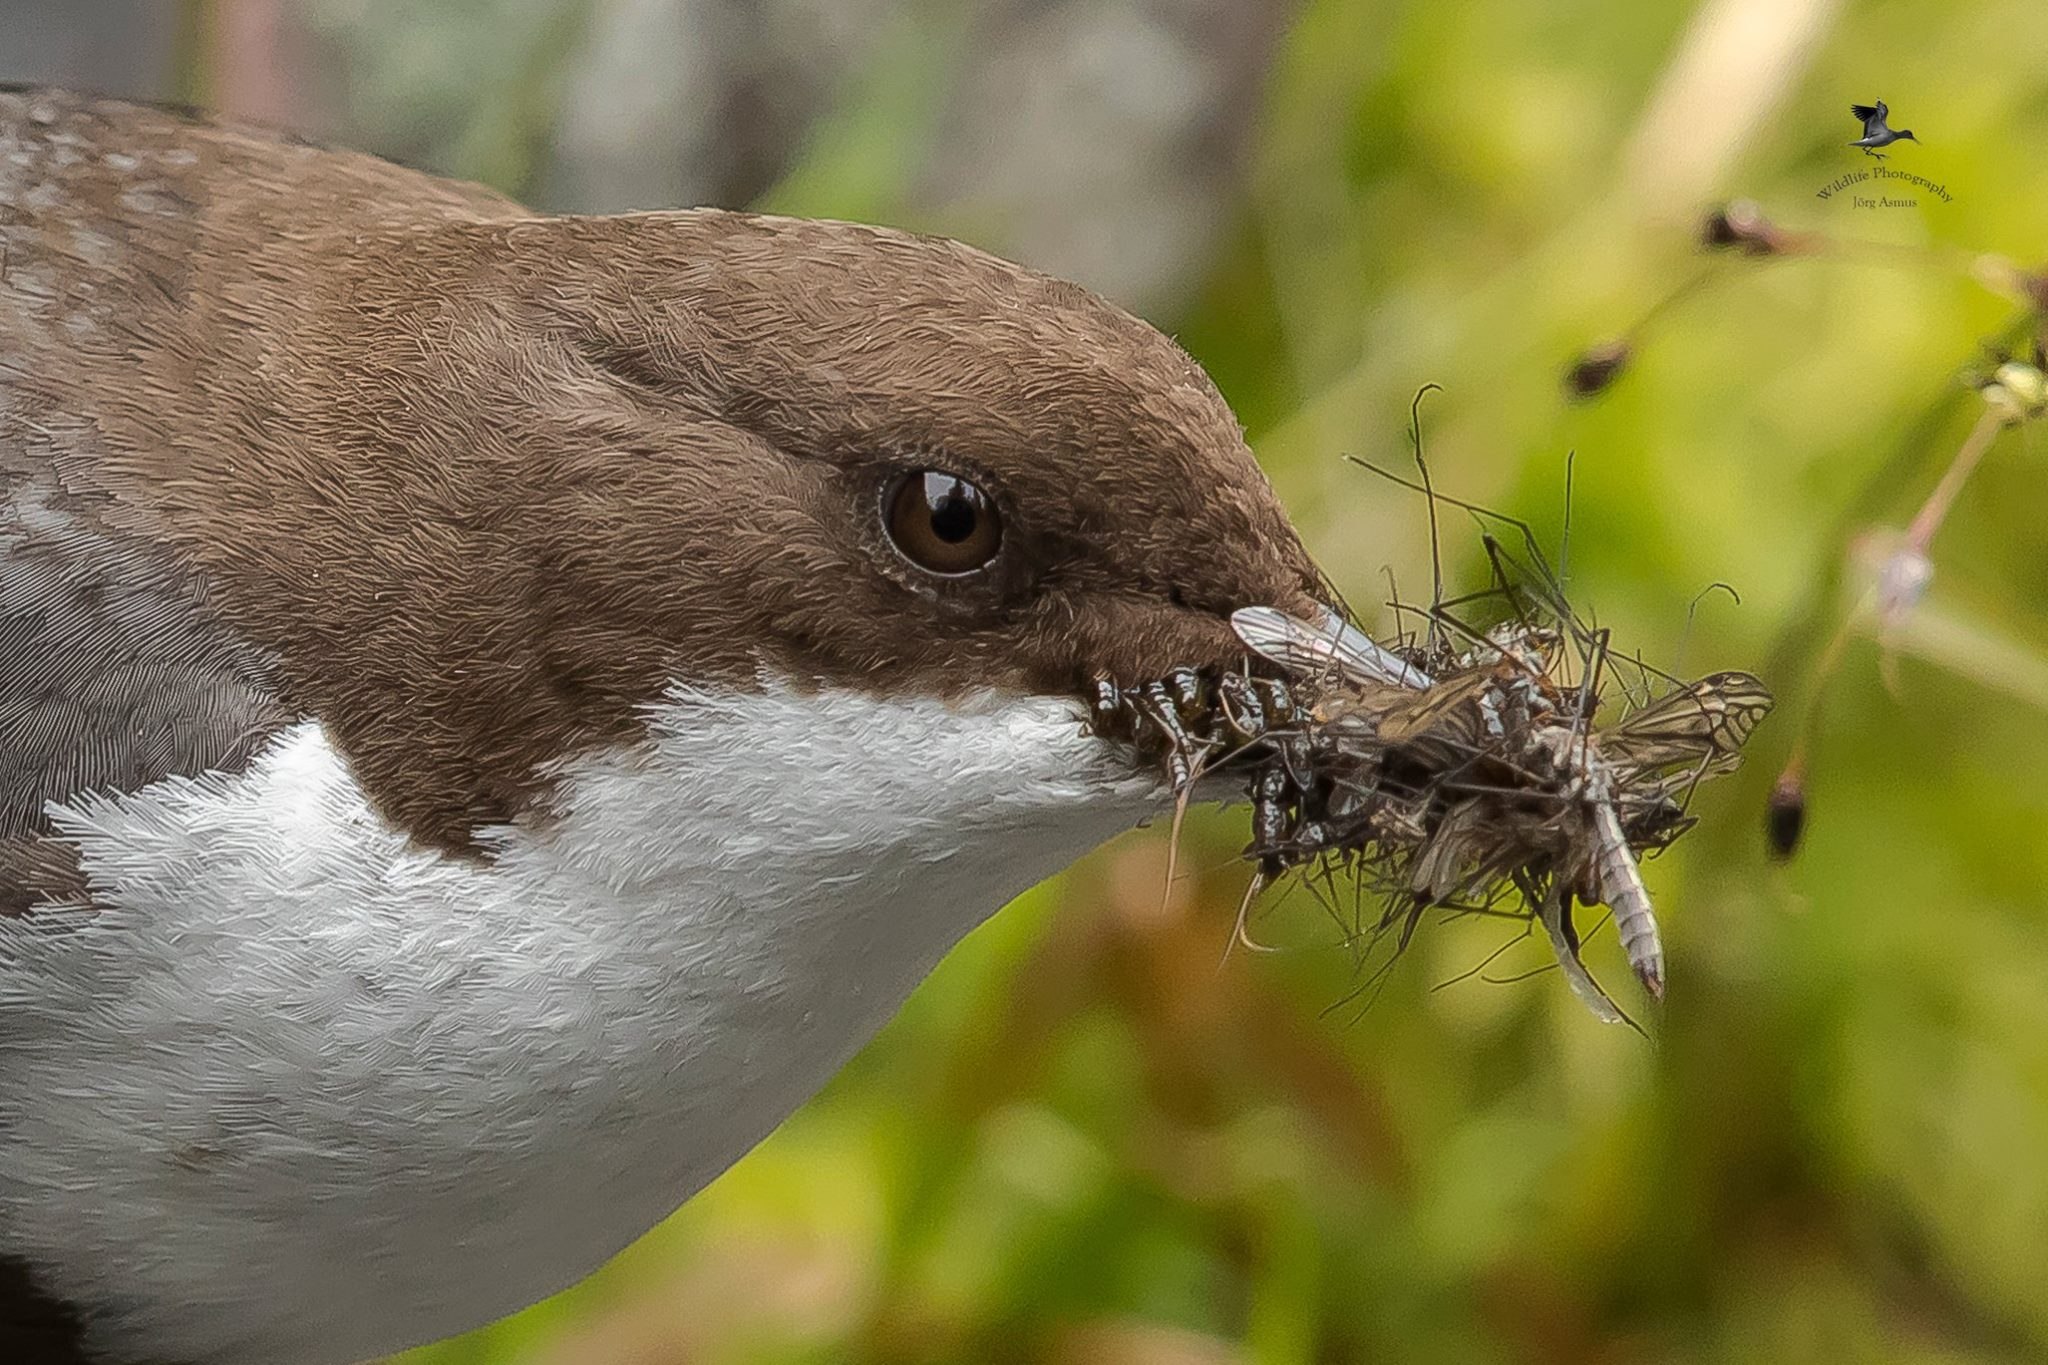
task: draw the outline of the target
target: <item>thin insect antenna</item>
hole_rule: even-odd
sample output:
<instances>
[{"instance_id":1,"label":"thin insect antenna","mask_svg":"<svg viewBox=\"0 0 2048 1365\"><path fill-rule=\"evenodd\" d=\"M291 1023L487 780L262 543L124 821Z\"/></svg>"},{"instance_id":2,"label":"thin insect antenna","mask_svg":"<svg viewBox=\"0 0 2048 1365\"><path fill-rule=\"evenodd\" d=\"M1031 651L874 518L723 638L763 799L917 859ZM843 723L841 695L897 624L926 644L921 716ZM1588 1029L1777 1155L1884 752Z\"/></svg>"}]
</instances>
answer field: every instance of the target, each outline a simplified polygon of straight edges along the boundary
<instances>
[{"instance_id":1,"label":"thin insect antenna","mask_svg":"<svg viewBox=\"0 0 2048 1365\"><path fill-rule=\"evenodd\" d=\"M1231 936L1226 942L1218 967L1219 972L1227 966L1233 949L1240 944L1248 951L1262 954L1276 952L1276 948L1261 944L1250 938L1248 924L1250 909L1267 883L1263 873L1255 872L1242 898L1235 917Z\"/></svg>"},{"instance_id":2,"label":"thin insect antenna","mask_svg":"<svg viewBox=\"0 0 2048 1365\"><path fill-rule=\"evenodd\" d=\"M1353 896L1351 916L1348 931L1351 941L1355 942L1364 934L1366 891L1366 877L1355 865L1352 881Z\"/></svg>"},{"instance_id":3,"label":"thin insect antenna","mask_svg":"<svg viewBox=\"0 0 2048 1365\"><path fill-rule=\"evenodd\" d=\"M1513 608L1518 606L1519 596L1510 588L1495 584L1445 599L1441 606L1447 611L1477 603L1505 601Z\"/></svg>"},{"instance_id":4,"label":"thin insect antenna","mask_svg":"<svg viewBox=\"0 0 2048 1365\"><path fill-rule=\"evenodd\" d=\"M1623 670L1617 665L1615 674L1623 692L1625 701L1631 710L1639 709L1651 703L1653 695L1648 679L1656 671L1642 657L1640 651L1628 656L1628 661L1636 670L1633 680L1623 676Z\"/></svg>"},{"instance_id":5,"label":"thin insect antenna","mask_svg":"<svg viewBox=\"0 0 2048 1365\"><path fill-rule=\"evenodd\" d=\"M1731 585L1724 581L1716 580L1699 591L1692 599L1688 607L1685 629L1682 633L1673 668L1674 673L1683 676L1696 616L1703 600L1717 590L1722 591L1739 607L1742 601L1739 592Z\"/></svg>"},{"instance_id":6,"label":"thin insect antenna","mask_svg":"<svg viewBox=\"0 0 2048 1365\"><path fill-rule=\"evenodd\" d=\"M1403 956L1398 946L1382 964L1373 970L1357 988L1346 997L1340 997L1322 1012L1326 1016L1347 1004L1364 997L1350 1021L1354 1025L1365 1016L1379 1000L1391 978L1393 970Z\"/></svg>"},{"instance_id":7,"label":"thin insect antenna","mask_svg":"<svg viewBox=\"0 0 2048 1365\"><path fill-rule=\"evenodd\" d=\"M1357 622L1357 616L1344 596L1327 574L1317 567L1316 574L1317 588L1322 601L1335 608L1339 616L1348 621Z\"/></svg>"},{"instance_id":8,"label":"thin insect antenna","mask_svg":"<svg viewBox=\"0 0 2048 1365\"><path fill-rule=\"evenodd\" d=\"M1387 586L1387 596L1384 605L1391 611L1397 613L1397 630L1400 612L1414 610L1401 600L1396 574L1391 564L1382 564L1382 570ZM1404 631L1400 637L1402 645L1406 646L1408 641Z\"/></svg>"},{"instance_id":9,"label":"thin insect antenna","mask_svg":"<svg viewBox=\"0 0 2048 1365\"><path fill-rule=\"evenodd\" d=\"M1630 661L1642 672L1646 679L1652 678L1674 687L1684 687L1688 681L1679 675L1647 662L1638 654L1630 656Z\"/></svg>"},{"instance_id":10,"label":"thin insect antenna","mask_svg":"<svg viewBox=\"0 0 2048 1365\"><path fill-rule=\"evenodd\" d=\"M1277 911L1289 902L1300 883L1292 878L1280 882L1281 889L1278 898L1271 903L1270 910ZM1263 873L1257 873L1255 877L1258 892L1262 893L1270 884L1264 877ZM1258 951L1278 951L1265 947L1247 939L1247 945ZM1241 908L1248 911L1253 900L1247 899Z\"/></svg>"},{"instance_id":11,"label":"thin insect antenna","mask_svg":"<svg viewBox=\"0 0 2048 1365\"><path fill-rule=\"evenodd\" d=\"M1605 628L1594 632L1594 651L1581 685L1577 713L1573 718L1574 741L1581 751L1580 763L1586 762L1591 743L1591 717L1593 705L1598 695L1598 680L1608 653L1609 636Z\"/></svg>"},{"instance_id":12,"label":"thin insect antenna","mask_svg":"<svg viewBox=\"0 0 2048 1365\"><path fill-rule=\"evenodd\" d=\"M1681 817L1690 817L1690 805L1699 786L1706 776L1714 761L1714 756L1710 751L1701 758L1692 771L1684 787L1684 794L1679 803Z\"/></svg>"},{"instance_id":13,"label":"thin insect antenna","mask_svg":"<svg viewBox=\"0 0 2048 1365\"><path fill-rule=\"evenodd\" d=\"M1572 607L1560 581L1549 568L1531 528L1525 523L1509 518L1495 518L1516 526L1521 529L1526 549L1532 557L1531 565L1522 565L1499 539L1482 531L1482 544L1490 547L1488 552L1496 574L1503 577L1505 591L1511 598L1532 597L1566 630L1577 631L1583 628ZM1534 580L1533 586L1524 580Z\"/></svg>"},{"instance_id":14,"label":"thin insect antenna","mask_svg":"<svg viewBox=\"0 0 2048 1365\"><path fill-rule=\"evenodd\" d=\"M1403 921L1397 944L1397 954L1404 954L1410 945L1415 932L1427 907L1427 903L1418 897L1412 899Z\"/></svg>"},{"instance_id":15,"label":"thin insect antenna","mask_svg":"<svg viewBox=\"0 0 2048 1365\"><path fill-rule=\"evenodd\" d=\"M1508 985L1531 979L1551 971L1560 970L1557 963L1549 963L1535 967L1512 976L1503 977L1483 976L1482 980L1491 985Z\"/></svg>"},{"instance_id":16,"label":"thin insect antenna","mask_svg":"<svg viewBox=\"0 0 2048 1365\"><path fill-rule=\"evenodd\" d=\"M1426 647L1434 651L1437 644L1435 613L1442 603L1443 579L1440 546L1440 530L1435 494L1420 435L1419 410L1424 397L1432 391L1441 391L1441 386L1432 382L1418 388L1411 402L1411 447L1427 506L1429 519L1432 580L1432 600L1431 625Z\"/></svg>"},{"instance_id":17,"label":"thin insect antenna","mask_svg":"<svg viewBox=\"0 0 2048 1365\"><path fill-rule=\"evenodd\" d=\"M1513 588L1503 561L1503 551L1498 541L1489 534L1482 534L1482 540L1492 571L1506 590L1504 595L1519 625L1525 634L1533 633L1537 628L1523 608L1520 596ZM1537 681L1543 681L1543 671L1515 653L1503 651L1503 657L1509 659L1524 672Z\"/></svg>"},{"instance_id":18,"label":"thin insect antenna","mask_svg":"<svg viewBox=\"0 0 2048 1365\"><path fill-rule=\"evenodd\" d=\"M1193 875L1202 878L1207 878L1244 865L1245 855L1238 853L1219 858L1217 861L1203 865L1194 871Z\"/></svg>"},{"instance_id":19,"label":"thin insect antenna","mask_svg":"<svg viewBox=\"0 0 2048 1365\"><path fill-rule=\"evenodd\" d=\"M1621 692L1626 713L1632 712L1645 703L1650 695L1645 679L1648 670L1639 651L1624 654L1614 649L1608 656L1612 676ZM1644 701L1638 701L1638 692L1643 694Z\"/></svg>"},{"instance_id":20,"label":"thin insect antenna","mask_svg":"<svg viewBox=\"0 0 2048 1365\"><path fill-rule=\"evenodd\" d=\"M1355 455L1346 454L1342 458L1386 480L1411 491L1420 493L1426 491L1422 485L1371 461ZM1451 494L1438 495L1447 504L1464 507L1468 510L1481 510L1463 503Z\"/></svg>"},{"instance_id":21,"label":"thin insect antenna","mask_svg":"<svg viewBox=\"0 0 2048 1365\"><path fill-rule=\"evenodd\" d=\"M1475 919L1509 919L1525 927L1536 924L1536 918L1528 912L1528 907L1506 911L1501 910L1501 892L1494 891L1479 905L1448 905L1438 908L1449 912L1445 919L1463 919L1469 915Z\"/></svg>"},{"instance_id":22,"label":"thin insect antenna","mask_svg":"<svg viewBox=\"0 0 2048 1365\"><path fill-rule=\"evenodd\" d=\"M1422 493L1436 501L1513 528L1518 531L1532 557L1540 564L1546 561L1531 524L1521 519L1448 494L1436 493L1433 489L1360 457L1345 455L1344 459L1390 482L1414 492Z\"/></svg>"},{"instance_id":23,"label":"thin insect antenna","mask_svg":"<svg viewBox=\"0 0 2048 1365\"><path fill-rule=\"evenodd\" d=\"M1510 950L1530 937L1530 929L1525 925L1522 932L1503 942L1473 967L1440 982L1430 988L1432 994L1482 975L1493 963Z\"/></svg>"},{"instance_id":24,"label":"thin insect antenna","mask_svg":"<svg viewBox=\"0 0 2048 1365\"><path fill-rule=\"evenodd\" d=\"M1394 613L1398 620L1404 621L1412 617L1426 618L1431 614L1429 609L1399 600L1389 600L1384 604L1390 612ZM1405 627L1402 638L1407 639Z\"/></svg>"},{"instance_id":25,"label":"thin insect antenna","mask_svg":"<svg viewBox=\"0 0 2048 1365\"><path fill-rule=\"evenodd\" d=\"M1494 510L1474 506L1474 515L1514 529L1518 534L1530 562L1525 571L1527 576L1541 581L1549 600L1547 604L1563 618L1568 618L1570 613L1562 586L1550 566L1550 561L1532 524L1525 520ZM1508 554L1507 561L1518 568L1523 567Z\"/></svg>"},{"instance_id":26,"label":"thin insect antenna","mask_svg":"<svg viewBox=\"0 0 2048 1365\"><path fill-rule=\"evenodd\" d=\"M1205 746L1189 764L1189 778L1176 794L1174 813L1170 828L1161 906L1162 913L1169 907L1177 873L1179 849L1184 822L1196 785L1207 770L1207 759L1211 746Z\"/></svg>"},{"instance_id":27,"label":"thin insect antenna","mask_svg":"<svg viewBox=\"0 0 2048 1365\"><path fill-rule=\"evenodd\" d=\"M1432 635L1436 626L1441 626L1463 637L1467 643L1483 646L1489 643L1484 633L1466 624L1446 611L1438 609L1423 614L1432 622Z\"/></svg>"},{"instance_id":28,"label":"thin insect antenna","mask_svg":"<svg viewBox=\"0 0 2048 1365\"><path fill-rule=\"evenodd\" d=\"M1413 920L1421 914L1420 906L1409 917L1409 922L1384 961L1367 973L1354 989L1330 1003L1323 1011L1326 1016L1362 997L1366 997L1351 1021L1361 1020L1378 1000L1407 949L1409 933L1413 933ZM1392 928L1399 911L1390 904L1380 915L1380 922L1371 934L1374 945ZM1357 964L1361 971L1372 958L1372 948L1368 949Z\"/></svg>"},{"instance_id":29,"label":"thin insect antenna","mask_svg":"<svg viewBox=\"0 0 2048 1365\"><path fill-rule=\"evenodd\" d=\"M1490 903L1445 905L1437 907L1446 911L1446 921L1468 917L1512 920L1527 926L1533 923L1532 917L1526 909L1502 909L1495 901Z\"/></svg>"},{"instance_id":30,"label":"thin insect antenna","mask_svg":"<svg viewBox=\"0 0 2048 1365\"><path fill-rule=\"evenodd\" d=\"M1565 465L1565 479L1560 546L1557 561L1557 577L1560 589L1565 589L1568 584L1569 555L1573 518L1576 451L1568 450Z\"/></svg>"},{"instance_id":31,"label":"thin insect antenna","mask_svg":"<svg viewBox=\"0 0 2048 1365\"><path fill-rule=\"evenodd\" d=\"M1225 753L1212 764L1207 771L1213 772L1237 766L1241 766L1254 762L1259 756L1256 746L1248 744Z\"/></svg>"},{"instance_id":32,"label":"thin insect antenna","mask_svg":"<svg viewBox=\"0 0 2048 1365\"><path fill-rule=\"evenodd\" d=\"M1349 988L1319 1011L1318 1018L1327 1018L1371 989L1385 968L1376 968L1366 971L1377 945L1376 940L1368 943L1352 966L1353 981ZM1360 1015L1352 1018L1353 1024Z\"/></svg>"},{"instance_id":33,"label":"thin insect antenna","mask_svg":"<svg viewBox=\"0 0 2048 1365\"><path fill-rule=\"evenodd\" d=\"M1591 941L1612 921L1613 913L1611 908L1607 908L1605 912L1600 917L1580 938L1581 946Z\"/></svg>"},{"instance_id":34,"label":"thin insect antenna","mask_svg":"<svg viewBox=\"0 0 2048 1365\"><path fill-rule=\"evenodd\" d=\"M1335 879L1335 862L1325 857L1305 879L1315 900L1338 930L1342 942L1350 942L1354 936L1354 929L1347 922L1339 902L1340 898Z\"/></svg>"},{"instance_id":35,"label":"thin insect antenna","mask_svg":"<svg viewBox=\"0 0 2048 1365\"><path fill-rule=\"evenodd\" d=\"M1572 803L1571 799L1559 793L1532 790L1529 785L1515 786L1466 780L1459 780L1457 784L1459 792L1472 795L1494 795L1516 799L1529 806L1560 808ZM1532 784L1540 780L1539 774L1527 768L1512 763L1503 755L1487 751L1474 753L1463 766L1447 771L1446 777L1456 779L1482 759L1490 757L1512 776L1519 777Z\"/></svg>"}]
</instances>

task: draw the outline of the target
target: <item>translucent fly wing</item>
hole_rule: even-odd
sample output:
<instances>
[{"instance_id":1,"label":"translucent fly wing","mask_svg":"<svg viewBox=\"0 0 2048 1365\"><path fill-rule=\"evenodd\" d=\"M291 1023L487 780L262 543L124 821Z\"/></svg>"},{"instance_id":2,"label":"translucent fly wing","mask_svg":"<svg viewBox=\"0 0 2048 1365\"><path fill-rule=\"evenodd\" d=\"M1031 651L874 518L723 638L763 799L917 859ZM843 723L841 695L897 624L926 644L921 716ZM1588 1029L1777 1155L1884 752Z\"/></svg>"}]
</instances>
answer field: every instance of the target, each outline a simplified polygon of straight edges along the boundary
<instances>
[{"instance_id":1,"label":"translucent fly wing","mask_svg":"<svg viewBox=\"0 0 2048 1365\"><path fill-rule=\"evenodd\" d=\"M1477 797L1464 800L1447 814L1428 837L1409 870L1409 888L1428 905L1443 905L1491 879L1495 873L1489 858L1490 846L1487 803Z\"/></svg>"},{"instance_id":2,"label":"translucent fly wing","mask_svg":"<svg viewBox=\"0 0 2048 1365\"><path fill-rule=\"evenodd\" d=\"M1615 767L1640 773L1705 764L1711 771L1733 766L1753 731L1775 704L1771 692L1752 674L1733 671L1712 674L1653 701L1601 734L1598 746L1603 757Z\"/></svg>"},{"instance_id":3,"label":"translucent fly wing","mask_svg":"<svg viewBox=\"0 0 2048 1365\"><path fill-rule=\"evenodd\" d=\"M1231 623L1240 640L1255 653L1299 676L1313 678L1335 677L1355 686L1395 687L1415 691L1432 685L1428 675L1370 639L1360 629L1326 609L1320 622L1308 623L1270 607L1242 607L1231 615Z\"/></svg>"},{"instance_id":4,"label":"translucent fly wing","mask_svg":"<svg viewBox=\"0 0 2048 1365\"><path fill-rule=\"evenodd\" d=\"M1335 640L1355 667L1369 667L1380 673L1382 680L1393 685L1419 690L1433 686L1435 681L1428 673L1374 641L1359 628L1328 607L1323 607L1320 623L1331 638Z\"/></svg>"},{"instance_id":5,"label":"translucent fly wing","mask_svg":"<svg viewBox=\"0 0 2048 1365\"><path fill-rule=\"evenodd\" d=\"M1377 735L1386 744L1410 744L1432 741L1442 744L1452 761L1493 746L1497 736L1497 721L1490 723L1487 707L1496 688L1495 678L1483 670L1458 675L1421 693L1405 694L1385 709L1378 719Z\"/></svg>"}]
</instances>

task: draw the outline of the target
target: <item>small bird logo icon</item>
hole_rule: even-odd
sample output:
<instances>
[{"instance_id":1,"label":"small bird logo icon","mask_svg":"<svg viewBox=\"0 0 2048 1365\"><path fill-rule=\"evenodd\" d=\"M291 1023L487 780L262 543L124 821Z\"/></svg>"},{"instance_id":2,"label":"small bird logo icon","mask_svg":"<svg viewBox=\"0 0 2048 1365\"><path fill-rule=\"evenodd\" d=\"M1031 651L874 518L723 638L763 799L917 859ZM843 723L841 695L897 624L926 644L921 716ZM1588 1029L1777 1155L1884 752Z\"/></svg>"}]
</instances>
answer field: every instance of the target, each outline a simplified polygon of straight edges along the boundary
<instances>
[{"instance_id":1,"label":"small bird logo icon","mask_svg":"<svg viewBox=\"0 0 2048 1365\"><path fill-rule=\"evenodd\" d=\"M1850 108L1853 116L1863 123L1863 136L1849 144L1863 149L1865 154L1881 160L1886 158L1877 149L1901 140L1919 141L1911 130L1894 130L1887 125L1889 111L1886 103L1879 99L1874 105L1852 104Z\"/></svg>"}]
</instances>

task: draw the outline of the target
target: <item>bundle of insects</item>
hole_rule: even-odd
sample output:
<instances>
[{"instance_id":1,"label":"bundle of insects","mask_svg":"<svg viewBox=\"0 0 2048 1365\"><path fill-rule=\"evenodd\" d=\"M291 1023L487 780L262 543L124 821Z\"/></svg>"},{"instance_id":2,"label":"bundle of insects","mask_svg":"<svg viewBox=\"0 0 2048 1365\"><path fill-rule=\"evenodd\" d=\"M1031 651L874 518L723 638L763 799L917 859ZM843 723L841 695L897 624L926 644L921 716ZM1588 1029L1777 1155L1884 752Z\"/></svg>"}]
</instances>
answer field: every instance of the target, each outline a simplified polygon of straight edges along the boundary
<instances>
[{"instance_id":1,"label":"bundle of insects","mask_svg":"<svg viewBox=\"0 0 2048 1365\"><path fill-rule=\"evenodd\" d=\"M1397 953L1431 909L1522 915L1541 925L1574 992L1604 1021L1629 1019L1583 964L1574 904L1608 907L1632 970L1653 999L1661 997L1666 977L1658 928L1637 860L1668 846L1692 824L1687 805L1699 782L1734 768L1750 734L1772 705L1770 693L1750 674L1724 671L1686 682L1615 653L1606 632L1589 627L1574 615L1524 530L1534 565L1523 565L1492 535L1482 537L1495 577L1489 591L1425 609L1421 635L1380 643L1334 612L1305 621L1259 606L1238 611L1231 622L1257 667L1211 680L1190 674L1134 691L1103 690L1102 717L1127 735L1159 746L1175 782L1187 790L1206 773L1236 773L1248 784L1252 807L1253 890L1288 876L1356 876L1385 903L1379 930L1397 932ZM1490 624L1473 616L1490 604L1497 612Z\"/></svg>"}]
</instances>

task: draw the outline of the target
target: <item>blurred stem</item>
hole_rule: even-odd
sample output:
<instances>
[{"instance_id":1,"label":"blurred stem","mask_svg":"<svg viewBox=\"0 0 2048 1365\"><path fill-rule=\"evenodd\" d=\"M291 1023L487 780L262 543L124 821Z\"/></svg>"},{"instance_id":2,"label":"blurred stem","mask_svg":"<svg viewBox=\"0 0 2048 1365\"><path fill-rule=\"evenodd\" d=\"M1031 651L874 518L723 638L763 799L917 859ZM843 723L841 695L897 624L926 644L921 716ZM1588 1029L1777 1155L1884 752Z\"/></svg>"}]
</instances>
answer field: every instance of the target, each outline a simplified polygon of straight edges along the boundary
<instances>
[{"instance_id":1,"label":"blurred stem","mask_svg":"<svg viewBox=\"0 0 2048 1365\"><path fill-rule=\"evenodd\" d=\"M177 0L177 18L173 41L171 98L177 103L197 106L205 103L210 92L211 76L208 59L209 43L213 25L212 0Z\"/></svg>"},{"instance_id":2,"label":"blurred stem","mask_svg":"<svg viewBox=\"0 0 2048 1365\"><path fill-rule=\"evenodd\" d=\"M1942 428L1952 420L1954 408L1969 395L1949 384L1923 408L1920 415L1902 435L1889 455L1864 481L1838 515L1824 541L1824 558L1813 578L1814 588L1794 620L1782 631L1770 654L1768 675L1774 679L1806 674L1806 666L1818 661L1813 648L1833 617L1832 604L1839 599L1847 547L1858 532L1881 519L1893 504L1899 488L1909 485ZM2036 315L2030 311L2017 315L1992 339L1992 347L2008 349L2030 335L2037 322Z\"/></svg>"},{"instance_id":3,"label":"blurred stem","mask_svg":"<svg viewBox=\"0 0 2048 1365\"><path fill-rule=\"evenodd\" d=\"M1953 423L1957 405L1976 397L1950 380L1932 397L1836 515L1831 529L1819 542L1824 549L1811 577L1812 587L1773 642L1760 673L1784 698L1798 697L1798 725L1786 750L1786 764L1745 763L1730 799L1736 804L1761 810L1769 787L1784 773L1802 771L1816 737L1809 734L1819 694L1848 643L1849 629L1837 616L1850 543L1863 529L1883 521L1895 505L1899 488L1910 486L1944 428ZM1986 344L1994 349L2008 351L2030 337L2041 322L2038 312L2026 310L2016 313ZM1710 824L1708 857L1739 839L1755 837L1747 822L1725 821Z\"/></svg>"},{"instance_id":4,"label":"blurred stem","mask_svg":"<svg viewBox=\"0 0 2048 1365\"><path fill-rule=\"evenodd\" d=\"M1884 593L1883 580L1889 569L1880 565L1872 582L1844 615L1819 661L1781 783L1804 776L1807 764L1807 749L1818 721L1822 699L1843 658L1850 640L1865 627L1876 604L1879 634L1885 645L1887 663L1901 626L1916 617L1915 603L1879 605ZM2000 414L1987 408L1958 449L1937 484L1914 517L1899 547L1892 552L1891 559L1909 555L1924 560L1932 541L1961 492L2006 423Z\"/></svg>"},{"instance_id":5,"label":"blurred stem","mask_svg":"<svg viewBox=\"0 0 2048 1365\"><path fill-rule=\"evenodd\" d=\"M1911 614L1899 628L1894 641L1897 647L1917 657L2037 709L2048 711L2048 662L2036 648L1981 617L1950 604L1929 604Z\"/></svg>"},{"instance_id":6,"label":"blurred stem","mask_svg":"<svg viewBox=\"0 0 2048 1365\"><path fill-rule=\"evenodd\" d=\"M1987 409L1964 442L1936 487L1911 523L1907 535L1907 544L1913 550L1925 553L1961 490L1990 448L2004 423L2000 414Z\"/></svg>"}]
</instances>

